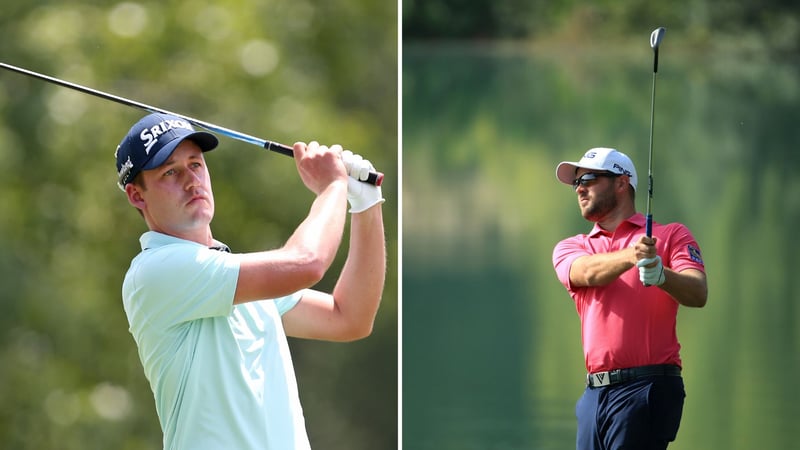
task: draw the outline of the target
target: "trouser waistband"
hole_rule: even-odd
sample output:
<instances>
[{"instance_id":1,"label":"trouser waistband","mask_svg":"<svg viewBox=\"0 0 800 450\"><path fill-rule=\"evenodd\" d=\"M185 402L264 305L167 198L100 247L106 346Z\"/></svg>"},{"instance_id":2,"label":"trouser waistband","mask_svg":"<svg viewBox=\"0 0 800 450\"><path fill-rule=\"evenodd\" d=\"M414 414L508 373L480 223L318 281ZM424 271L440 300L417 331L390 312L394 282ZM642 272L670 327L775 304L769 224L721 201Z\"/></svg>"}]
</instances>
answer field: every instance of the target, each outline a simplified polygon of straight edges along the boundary
<instances>
[{"instance_id":1,"label":"trouser waistband","mask_svg":"<svg viewBox=\"0 0 800 450\"><path fill-rule=\"evenodd\" d=\"M679 366L667 364L661 365L652 365L592 373L586 374L586 384L590 387L595 387L608 386L634 380L645 377L656 376L681 376L681 370Z\"/></svg>"}]
</instances>

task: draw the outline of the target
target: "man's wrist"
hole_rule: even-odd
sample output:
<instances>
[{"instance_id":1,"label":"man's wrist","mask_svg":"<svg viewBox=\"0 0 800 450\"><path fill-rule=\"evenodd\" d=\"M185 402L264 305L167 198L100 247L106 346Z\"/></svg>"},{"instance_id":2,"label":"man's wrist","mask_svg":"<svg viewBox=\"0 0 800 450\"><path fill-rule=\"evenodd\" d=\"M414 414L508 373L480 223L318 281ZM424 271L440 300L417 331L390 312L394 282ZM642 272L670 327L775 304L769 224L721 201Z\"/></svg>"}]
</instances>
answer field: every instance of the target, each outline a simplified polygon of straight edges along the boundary
<instances>
[{"instance_id":1,"label":"man's wrist","mask_svg":"<svg viewBox=\"0 0 800 450\"><path fill-rule=\"evenodd\" d=\"M376 205L380 210L379 206L385 202L385 198L381 198L370 204L367 206L358 206L354 208L352 204L349 212L352 214L359 214L375 209Z\"/></svg>"}]
</instances>

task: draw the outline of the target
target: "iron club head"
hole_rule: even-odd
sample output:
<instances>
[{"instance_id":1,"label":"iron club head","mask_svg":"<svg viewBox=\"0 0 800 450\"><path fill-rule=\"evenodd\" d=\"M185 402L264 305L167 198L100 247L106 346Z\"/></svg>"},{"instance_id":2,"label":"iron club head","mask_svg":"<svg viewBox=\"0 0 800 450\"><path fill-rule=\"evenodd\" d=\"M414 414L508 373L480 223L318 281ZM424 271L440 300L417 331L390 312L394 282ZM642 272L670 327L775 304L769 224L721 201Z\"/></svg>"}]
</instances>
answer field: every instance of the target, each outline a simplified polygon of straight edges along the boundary
<instances>
[{"instance_id":1,"label":"iron club head","mask_svg":"<svg viewBox=\"0 0 800 450\"><path fill-rule=\"evenodd\" d=\"M659 27L652 32L650 38L650 45L652 49L657 50L662 40L666 30L664 27Z\"/></svg>"}]
</instances>

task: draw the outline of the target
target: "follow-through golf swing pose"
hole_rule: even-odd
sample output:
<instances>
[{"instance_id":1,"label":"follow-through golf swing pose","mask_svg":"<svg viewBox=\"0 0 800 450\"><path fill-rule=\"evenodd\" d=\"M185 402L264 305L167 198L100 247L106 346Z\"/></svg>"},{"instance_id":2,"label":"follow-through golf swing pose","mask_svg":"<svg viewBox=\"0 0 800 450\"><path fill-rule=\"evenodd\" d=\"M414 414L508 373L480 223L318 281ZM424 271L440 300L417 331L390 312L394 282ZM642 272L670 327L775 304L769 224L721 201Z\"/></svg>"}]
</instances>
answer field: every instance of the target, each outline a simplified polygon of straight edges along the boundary
<instances>
[{"instance_id":1,"label":"follow-through golf swing pose","mask_svg":"<svg viewBox=\"0 0 800 450\"><path fill-rule=\"evenodd\" d=\"M699 245L686 226L680 223L660 224L653 222L648 199L647 217L635 210L635 197L638 179L634 165L628 156L612 148L594 148L587 151L578 162L561 162L556 169L557 179L574 187L582 216L595 225L588 234L580 234L563 240L556 245L553 254L553 263L558 278L574 300L581 324L582 340L586 369L586 388L576 407L578 426L576 447L580 450L636 449L640 450L665 449L677 436L685 396L676 327L678 306L703 307L707 299L707 283ZM652 197L652 168L649 169L649 192Z\"/></svg>"},{"instance_id":2,"label":"follow-through golf swing pose","mask_svg":"<svg viewBox=\"0 0 800 450\"><path fill-rule=\"evenodd\" d=\"M652 237L646 237L646 218L635 210L636 172L630 158L614 149L596 148L588 150L578 162L561 162L557 168L557 179L575 188L582 216L595 225L589 233L574 236L558 242L553 253L553 262L558 278L574 300L581 323L582 340L587 376L587 387L576 408L578 423L577 446L578 450L663 449L675 439L681 417L684 395L676 322L679 305L703 307L707 298L707 284L699 246L686 226L679 223L661 224L653 223ZM644 260L658 261L649 267L637 264Z\"/></svg>"},{"instance_id":3,"label":"follow-through golf swing pose","mask_svg":"<svg viewBox=\"0 0 800 450\"><path fill-rule=\"evenodd\" d=\"M385 252L381 188L361 181L375 171L370 162L336 145L329 147L315 143L294 143L293 153L298 173L306 187L315 194L310 210L281 248L250 253L233 253L211 234L215 205L205 154L219 144L215 135L195 129L181 117L156 113L146 116L131 128L116 150L116 164L120 183L129 203L139 210L149 230L140 237L142 251L134 258L123 282L123 303L146 376L151 385L164 438L164 449L308 449L309 445L286 336L339 341L355 340L370 335L384 286ZM351 221L348 256L331 294L311 289L330 268L341 242L350 202Z\"/></svg>"}]
</instances>

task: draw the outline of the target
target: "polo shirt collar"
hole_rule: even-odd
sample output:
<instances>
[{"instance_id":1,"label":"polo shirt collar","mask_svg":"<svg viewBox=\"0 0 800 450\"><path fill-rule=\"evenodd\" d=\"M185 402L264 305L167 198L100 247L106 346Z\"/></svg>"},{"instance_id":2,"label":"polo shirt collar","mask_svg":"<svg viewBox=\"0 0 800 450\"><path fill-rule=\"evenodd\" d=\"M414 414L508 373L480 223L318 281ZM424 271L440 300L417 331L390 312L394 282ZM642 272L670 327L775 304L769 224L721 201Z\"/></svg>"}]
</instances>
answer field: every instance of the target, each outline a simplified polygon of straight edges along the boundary
<instances>
[{"instance_id":1,"label":"polo shirt collar","mask_svg":"<svg viewBox=\"0 0 800 450\"><path fill-rule=\"evenodd\" d=\"M626 223L630 223L632 227L639 228L645 227L646 222L645 217L642 213L636 213L622 222L621 222L617 229L622 226ZM595 223L593 228L589 234L590 237L594 237L598 235L610 235L614 233L603 229L598 225L600 224Z\"/></svg>"},{"instance_id":2,"label":"polo shirt collar","mask_svg":"<svg viewBox=\"0 0 800 450\"><path fill-rule=\"evenodd\" d=\"M185 244L202 246L200 243L179 238L169 235L153 231L147 231L140 238L140 242L142 250L158 248L164 246L172 244ZM218 249L225 251L230 252L227 245L215 239L211 248Z\"/></svg>"}]
</instances>

